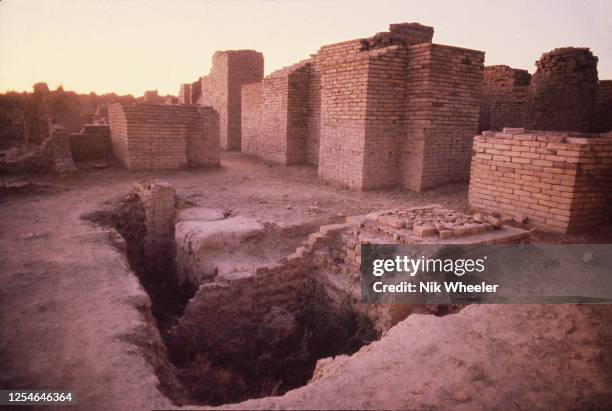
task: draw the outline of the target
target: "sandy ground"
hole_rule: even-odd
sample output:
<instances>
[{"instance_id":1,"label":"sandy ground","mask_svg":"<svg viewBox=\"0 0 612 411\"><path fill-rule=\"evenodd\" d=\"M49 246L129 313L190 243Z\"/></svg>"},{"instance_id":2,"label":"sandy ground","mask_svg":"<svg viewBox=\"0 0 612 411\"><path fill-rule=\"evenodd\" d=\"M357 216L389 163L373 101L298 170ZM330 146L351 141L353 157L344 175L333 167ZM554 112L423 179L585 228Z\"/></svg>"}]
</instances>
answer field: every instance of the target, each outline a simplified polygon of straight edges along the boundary
<instances>
[{"instance_id":1,"label":"sandy ground","mask_svg":"<svg viewBox=\"0 0 612 411\"><path fill-rule=\"evenodd\" d=\"M0 196L0 343L0 388L45 389L74 389L81 409L106 409L133 410L172 407L171 403L160 393L153 367L163 350L149 314L148 299L120 251L113 246L104 230L78 218L81 214L101 208L103 203L127 194L135 181L154 178L174 184L183 204L225 209L279 225L324 221L400 205L438 203L461 210L466 208L466 185L453 185L422 194L398 191L361 193L318 183L314 167L275 167L234 153L225 153L221 170L128 173L115 166L104 170L93 170L85 163L78 177L62 180L51 177L2 177L3 183L28 180L52 185L50 190ZM393 329L387 336L351 357L340 357L321 368L311 384L276 398L248 401L243 408L440 408L559 409L582 408L602 402L612 406L611 338L609 325L612 307L545 306L478 306L447 317L411 316ZM577 237L537 234L537 240L555 242L588 242L609 240L609 228L592 235Z\"/></svg>"}]
</instances>

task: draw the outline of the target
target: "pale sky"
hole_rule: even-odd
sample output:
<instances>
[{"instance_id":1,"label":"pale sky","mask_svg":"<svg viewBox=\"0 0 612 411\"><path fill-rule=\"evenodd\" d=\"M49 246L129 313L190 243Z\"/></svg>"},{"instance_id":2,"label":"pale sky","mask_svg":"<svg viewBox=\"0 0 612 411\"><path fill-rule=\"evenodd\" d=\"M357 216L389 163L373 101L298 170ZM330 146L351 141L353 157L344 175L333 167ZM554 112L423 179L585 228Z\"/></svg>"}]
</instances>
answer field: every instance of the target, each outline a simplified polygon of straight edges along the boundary
<instances>
[{"instance_id":1,"label":"pale sky","mask_svg":"<svg viewBox=\"0 0 612 411\"><path fill-rule=\"evenodd\" d=\"M368 0L120 0L0 0L0 92L30 90L33 83L45 80L52 89L62 84L66 90L105 92L140 95L147 89L158 89L161 94L177 94L180 83L193 81L209 71L214 50L254 49L264 53L266 74L306 58L322 45L369 36L386 29L390 23L416 22L435 27L434 42L486 51L486 65L503 64L534 71L536 61L542 53L561 46L589 47L599 58L599 79L612 79L612 0Z\"/></svg>"}]
</instances>

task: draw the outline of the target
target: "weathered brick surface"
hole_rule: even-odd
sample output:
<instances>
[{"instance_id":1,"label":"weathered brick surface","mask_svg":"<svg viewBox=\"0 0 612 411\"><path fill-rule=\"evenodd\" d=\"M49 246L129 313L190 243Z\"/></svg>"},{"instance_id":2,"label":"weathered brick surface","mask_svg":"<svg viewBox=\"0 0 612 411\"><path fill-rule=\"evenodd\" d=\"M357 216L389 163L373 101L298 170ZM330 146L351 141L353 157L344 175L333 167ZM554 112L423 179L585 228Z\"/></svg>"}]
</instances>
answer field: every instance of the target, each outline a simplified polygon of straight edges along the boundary
<instances>
[{"instance_id":1,"label":"weathered brick surface","mask_svg":"<svg viewBox=\"0 0 612 411\"><path fill-rule=\"evenodd\" d=\"M595 130L599 132L605 132L612 131L612 80L603 80L599 82L597 90L597 95L595 107L595 118L594 122Z\"/></svg>"},{"instance_id":2,"label":"weathered brick surface","mask_svg":"<svg viewBox=\"0 0 612 411\"><path fill-rule=\"evenodd\" d=\"M174 187L167 183L160 181L146 181L135 184L135 191L142 203L145 213L145 222L146 232L144 240L144 262L147 270L157 271L165 269L171 265L174 257L174 246L175 192Z\"/></svg>"},{"instance_id":3,"label":"weathered brick surface","mask_svg":"<svg viewBox=\"0 0 612 411\"><path fill-rule=\"evenodd\" d=\"M525 120L525 114L529 84L531 79L531 75L526 70L516 69L503 65L497 65L484 67L484 74L482 90L481 108L479 130L501 130L505 127L523 127Z\"/></svg>"},{"instance_id":4,"label":"weathered brick surface","mask_svg":"<svg viewBox=\"0 0 612 411\"><path fill-rule=\"evenodd\" d=\"M219 166L219 122L217 113L211 107L142 104L130 105L116 103L109 106L109 119L113 152L128 170L165 169L174 169L188 167Z\"/></svg>"},{"instance_id":5,"label":"weathered brick surface","mask_svg":"<svg viewBox=\"0 0 612 411\"><path fill-rule=\"evenodd\" d=\"M507 129L502 132L486 132L474 138L474 152L472 160L469 193L469 204L472 208L515 216L526 216L535 224L546 229L567 233L606 223L609 206L609 194L612 187L612 134L603 135L584 135L561 133L525 131L521 129Z\"/></svg>"},{"instance_id":6,"label":"weathered brick surface","mask_svg":"<svg viewBox=\"0 0 612 411\"><path fill-rule=\"evenodd\" d=\"M262 103L262 83L252 83L254 84L243 85L241 99L242 103L241 114L241 151L246 154L253 155L261 157L263 148L262 147L261 123Z\"/></svg>"},{"instance_id":7,"label":"weathered brick surface","mask_svg":"<svg viewBox=\"0 0 612 411\"><path fill-rule=\"evenodd\" d=\"M106 159L111 153L110 129L108 125L97 125L89 124L84 126L80 133L71 133L69 137L70 148L75 161L84 160Z\"/></svg>"},{"instance_id":8,"label":"weathered brick surface","mask_svg":"<svg viewBox=\"0 0 612 411\"><path fill-rule=\"evenodd\" d=\"M569 47L556 49L545 54L536 62L537 70L532 77L529 90L525 128L537 130L574 131L591 131L592 127L591 122L593 118L598 80L597 66L598 58L594 56L588 48L573 48Z\"/></svg>"},{"instance_id":9,"label":"weathered brick surface","mask_svg":"<svg viewBox=\"0 0 612 411\"><path fill-rule=\"evenodd\" d=\"M262 81L260 98L253 95L255 88L245 87L243 96L248 107L242 118L250 136L256 136L257 144L250 144L245 151L266 159L286 164L297 163L317 164L319 178L362 190L389 187L399 184L410 189L421 190L450 182L467 180L473 135L477 132L484 52L431 44L434 29L414 23L390 25L390 31L367 39L358 39L324 46L310 59L274 73ZM260 114L261 122L252 120ZM255 107L258 100L262 107Z\"/></svg>"},{"instance_id":10,"label":"weathered brick surface","mask_svg":"<svg viewBox=\"0 0 612 411\"><path fill-rule=\"evenodd\" d=\"M262 53L251 50L235 50L231 51L218 51L213 55L211 73L201 78L201 93L197 101L198 104L212 107L219 113L220 123L220 139L221 147L228 150L239 150L241 146L241 85L259 82L263 79L264 62Z\"/></svg>"},{"instance_id":11,"label":"weathered brick surface","mask_svg":"<svg viewBox=\"0 0 612 411\"><path fill-rule=\"evenodd\" d=\"M412 190L420 191L447 183L468 180L473 135L477 132L480 109L480 95L483 72L484 52L434 44L423 44L409 47L407 86L405 104L405 124L400 150L401 185Z\"/></svg>"}]
</instances>

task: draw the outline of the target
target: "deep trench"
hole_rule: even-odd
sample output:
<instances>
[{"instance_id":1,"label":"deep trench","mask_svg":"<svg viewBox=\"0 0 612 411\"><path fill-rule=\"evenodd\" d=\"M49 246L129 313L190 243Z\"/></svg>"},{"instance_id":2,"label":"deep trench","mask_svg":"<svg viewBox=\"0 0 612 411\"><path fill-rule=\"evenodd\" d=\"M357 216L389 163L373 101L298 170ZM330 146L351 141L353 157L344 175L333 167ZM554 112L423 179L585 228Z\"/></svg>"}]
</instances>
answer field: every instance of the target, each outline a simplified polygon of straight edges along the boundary
<instances>
[{"instance_id":1,"label":"deep trench","mask_svg":"<svg viewBox=\"0 0 612 411\"><path fill-rule=\"evenodd\" d=\"M248 399L279 395L307 384L311 378L319 359L344 354L351 355L363 346L379 338L370 321L352 311L349 303L339 309L328 304L324 292L313 283L307 284L300 296L300 310L289 313L297 325L279 338L269 320L270 316L260 315L246 319L239 319L231 326L232 334L224 336L221 344L209 345L198 343L198 329L192 330L192 335L178 337L171 331L183 314L186 306L197 290L197 286L192 284L179 286L174 261L153 270L146 268L144 253L145 211L137 195L131 194L108 210L98 211L84 217L99 224L115 228L126 241L128 261L151 300L151 311L173 368L172 372L156 370L161 385L160 390L176 404L218 405L239 402ZM277 313L273 307L268 313Z\"/></svg>"}]
</instances>

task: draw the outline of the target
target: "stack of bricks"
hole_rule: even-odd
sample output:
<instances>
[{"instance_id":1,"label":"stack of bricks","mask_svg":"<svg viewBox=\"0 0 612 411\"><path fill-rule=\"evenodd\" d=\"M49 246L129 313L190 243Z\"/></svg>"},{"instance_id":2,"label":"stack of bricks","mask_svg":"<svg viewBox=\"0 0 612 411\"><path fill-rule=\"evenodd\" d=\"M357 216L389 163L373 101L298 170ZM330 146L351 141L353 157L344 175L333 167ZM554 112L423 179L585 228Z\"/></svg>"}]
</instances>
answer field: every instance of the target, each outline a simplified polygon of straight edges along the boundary
<instances>
[{"instance_id":1,"label":"stack of bricks","mask_svg":"<svg viewBox=\"0 0 612 411\"><path fill-rule=\"evenodd\" d=\"M612 135L582 135L562 133L527 131L523 129L504 129L504 132L485 132L480 136L475 137L469 191L469 206L475 209L503 214L520 218L526 217L541 228L563 233L574 232L606 223L609 210L609 195L612 185Z\"/></svg>"},{"instance_id":2,"label":"stack of bricks","mask_svg":"<svg viewBox=\"0 0 612 411\"><path fill-rule=\"evenodd\" d=\"M79 133L71 133L69 136L69 142L73 157L75 161L105 159L111 154L110 128L106 125L102 125L86 124Z\"/></svg>"},{"instance_id":3,"label":"stack of bricks","mask_svg":"<svg viewBox=\"0 0 612 411\"><path fill-rule=\"evenodd\" d=\"M180 87L178 99L178 103L182 105L190 105L192 104L191 95L191 84L189 83L185 83L180 85Z\"/></svg>"},{"instance_id":4,"label":"stack of bricks","mask_svg":"<svg viewBox=\"0 0 612 411\"><path fill-rule=\"evenodd\" d=\"M536 130L577 131L591 132L597 89L598 79L597 66L598 58L594 56L588 48L568 48L556 49L542 55L541 59L536 63L537 69L531 80L527 104L527 112L524 127Z\"/></svg>"},{"instance_id":5,"label":"stack of bricks","mask_svg":"<svg viewBox=\"0 0 612 411\"><path fill-rule=\"evenodd\" d=\"M262 83L254 83L242 86L241 102L242 106L241 111L241 152L260 157L263 151L263 136L261 132L262 98Z\"/></svg>"},{"instance_id":6,"label":"stack of bricks","mask_svg":"<svg viewBox=\"0 0 612 411\"><path fill-rule=\"evenodd\" d=\"M175 192L174 187L167 183L159 181L146 181L135 184L135 191L142 203L145 213L145 224L146 232L144 240L144 258L145 270L150 273L165 269L173 264L174 254L174 246Z\"/></svg>"},{"instance_id":7,"label":"stack of bricks","mask_svg":"<svg viewBox=\"0 0 612 411\"><path fill-rule=\"evenodd\" d=\"M532 76L525 70L511 68L505 65L485 66L483 81L480 120L479 127L480 131L491 130L501 130L505 127L523 127L525 119L525 113L529 84Z\"/></svg>"},{"instance_id":8,"label":"stack of bricks","mask_svg":"<svg viewBox=\"0 0 612 411\"><path fill-rule=\"evenodd\" d=\"M612 131L612 80L603 80L599 82L597 90L597 95L595 107L595 118L594 122L595 126L595 131L602 132L607 132Z\"/></svg>"},{"instance_id":9,"label":"stack of bricks","mask_svg":"<svg viewBox=\"0 0 612 411\"><path fill-rule=\"evenodd\" d=\"M266 77L259 88L252 86L243 87L243 120L248 136L244 151L262 158L285 164L302 163L318 164L319 178L361 190L391 187L397 185L419 191L454 181L466 181L468 177L472 138L477 133L484 52L432 44L433 28L414 23L390 25L390 31L367 39L356 39L322 47L312 58Z\"/></svg>"},{"instance_id":10,"label":"stack of bricks","mask_svg":"<svg viewBox=\"0 0 612 411\"><path fill-rule=\"evenodd\" d=\"M116 103L109 106L109 119L113 152L128 170L175 169L190 167L219 166L219 122L217 113L210 107L141 104L131 105Z\"/></svg>"},{"instance_id":11,"label":"stack of bricks","mask_svg":"<svg viewBox=\"0 0 612 411\"><path fill-rule=\"evenodd\" d=\"M260 82L263 77L264 62L262 53L251 50L236 50L232 51L218 51L213 55L211 73L201 78L201 94L197 100L198 104L212 107L219 113L220 123L220 143L222 148L228 150L239 150L241 146L241 89L242 85Z\"/></svg>"}]
</instances>

